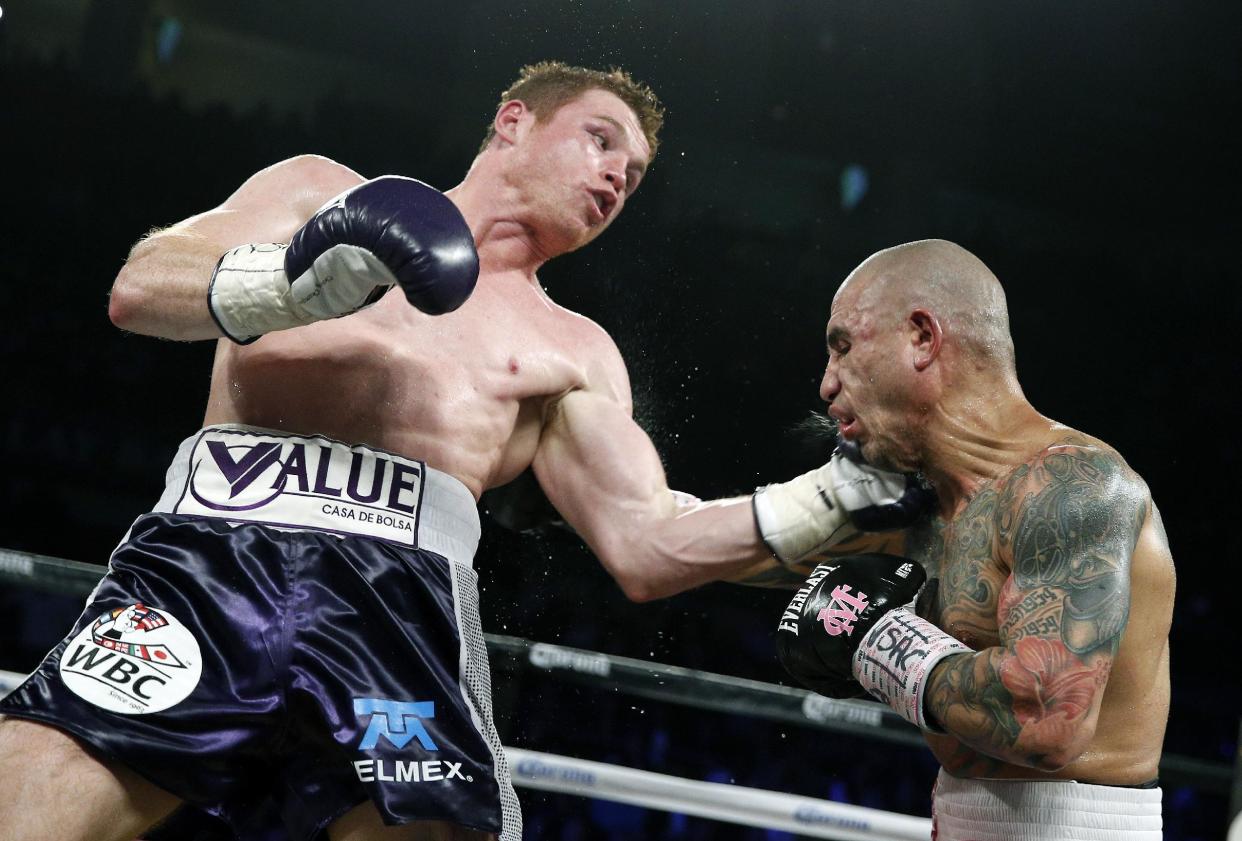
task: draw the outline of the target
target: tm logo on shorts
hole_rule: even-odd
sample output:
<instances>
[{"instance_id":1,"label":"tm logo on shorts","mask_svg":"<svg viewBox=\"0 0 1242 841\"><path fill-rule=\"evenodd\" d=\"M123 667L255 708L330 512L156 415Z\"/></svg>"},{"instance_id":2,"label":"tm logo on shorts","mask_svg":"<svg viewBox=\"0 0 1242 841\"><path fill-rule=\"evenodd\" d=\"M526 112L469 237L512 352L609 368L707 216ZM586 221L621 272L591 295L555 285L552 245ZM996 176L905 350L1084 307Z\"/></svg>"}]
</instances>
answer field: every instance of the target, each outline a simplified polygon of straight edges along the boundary
<instances>
[{"instance_id":1,"label":"tm logo on shorts","mask_svg":"<svg viewBox=\"0 0 1242 841\"><path fill-rule=\"evenodd\" d=\"M171 614L137 603L105 613L74 637L62 654L59 669L61 679L70 690L96 706L121 714L144 714L164 710L183 700L198 684L201 674L200 647L191 632Z\"/></svg>"},{"instance_id":2,"label":"tm logo on shorts","mask_svg":"<svg viewBox=\"0 0 1242 841\"><path fill-rule=\"evenodd\" d=\"M422 747L429 751L439 751L420 719L434 719L434 701L409 702L367 698L355 698L354 703L354 713L360 717L370 715L370 721L362 739L358 746L358 750L369 750L377 747L381 735L396 748L404 748L412 739L417 738Z\"/></svg>"},{"instance_id":3,"label":"tm logo on shorts","mask_svg":"<svg viewBox=\"0 0 1242 841\"><path fill-rule=\"evenodd\" d=\"M371 698L354 698L354 711L360 722L369 715L366 729L357 747L359 751L401 750L415 742L425 751L439 751L438 747L422 722L435 718L434 701L399 701ZM462 763L445 760L389 761L382 759L367 759L353 762L359 780L363 782L399 782L408 783L444 781L456 779L472 783L474 777L461 774Z\"/></svg>"}]
</instances>

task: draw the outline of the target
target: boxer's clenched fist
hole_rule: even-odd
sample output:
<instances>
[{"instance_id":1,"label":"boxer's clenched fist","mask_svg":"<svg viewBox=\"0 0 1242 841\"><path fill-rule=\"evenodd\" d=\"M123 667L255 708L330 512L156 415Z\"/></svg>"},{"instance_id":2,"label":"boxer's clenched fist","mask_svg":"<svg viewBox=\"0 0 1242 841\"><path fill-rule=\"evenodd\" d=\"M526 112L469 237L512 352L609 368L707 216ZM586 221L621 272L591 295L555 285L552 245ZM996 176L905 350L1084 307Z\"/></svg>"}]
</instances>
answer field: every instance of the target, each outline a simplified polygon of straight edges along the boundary
<instances>
[{"instance_id":1,"label":"boxer's clenched fist","mask_svg":"<svg viewBox=\"0 0 1242 841\"><path fill-rule=\"evenodd\" d=\"M478 276L478 259L471 231L453 203L439 191L413 178L386 176L368 181L337 196L320 209L296 232L289 244L252 244L233 249L220 258L208 292L211 313L226 336L240 343L248 343L264 333L346 315L375 302L391 285L400 284L410 304L432 315L442 314L458 308L472 292Z\"/></svg>"},{"instance_id":2,"label":"boxer's clenched fist","mask_svg":"<svg viewBox=\"0 0 1242 841\"><path fill-rule=\"evenodd\" d=\"M783 667L804 686L830 697L855 697L864 691L885 702L910 722L926 729L935 729L921 707L926 683L933 667L943 658L972 650L918 616L909 608L927 577L920 564L899 556L866 553L818 565L786 609L778 625L777 648Z\"/></svg>"},{"instance_id":3,"label":"boxer's clenched fist","mask_svg":"<svg viewBox=\"0 0 1242 841\"><path fill-rule=\"evenodd\" d=\"M862 532L886 531L908 527L930 510L936 495L916 477L872 467L864 461L856 446L844 442L826 464L790 481L761 488L753 496L754 515L764 542L776 557L784 563L792 563Z\"/></svg>"}]
</instances>

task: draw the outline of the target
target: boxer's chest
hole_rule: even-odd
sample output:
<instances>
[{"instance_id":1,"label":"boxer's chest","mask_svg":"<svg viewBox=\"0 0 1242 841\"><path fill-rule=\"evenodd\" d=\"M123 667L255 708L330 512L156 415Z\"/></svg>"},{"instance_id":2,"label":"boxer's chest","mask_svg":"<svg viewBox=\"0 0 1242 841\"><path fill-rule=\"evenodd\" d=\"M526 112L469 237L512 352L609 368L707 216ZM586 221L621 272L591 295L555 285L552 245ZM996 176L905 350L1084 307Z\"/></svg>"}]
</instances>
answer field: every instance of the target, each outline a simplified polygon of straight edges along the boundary
<instances>
[{"instance_id":1,"label":"boxer's chest","mask_svg":"<svg viewBox=\"0 0 1242 841\"><path fill-rule=\"evenodd\" d=\"M583 385L586 378L579 340L580 327L568 312L547 303L526 283L499 283L488 277L460 309L442 316L428 316L406 305L400 294L389 294L378 306L361 314L350 343L368 342L386 347L374 364L384 369L391 383L409 399L402 401L414 412L430 401L469 421L479 414L507 429L523 401L553 396Z\"/></svg>"},{"instance_id":2,"label":"boxer's chest","mask_svg":"<svg viewBox=\"0 0 1242 841\"><path fill-rule=\"evenodd\" d=\"M552 303L547 297L524 283L503 285L485 284L463 309L460 333L475 349L471 367L487 392L499 398L520 400L553 396L585 385L587 377L583 334L597 329L591 322Z\"/></svg>"},{"instance_id":3,"label":"boxer's chest","mask_svg":"<svg viewBox=\"0 0 1242 841\"><path fill-rule=\"evenodd\" d=\"M224 348L215 373L208 423L239 422L267 428L317 432L346 441L366 443L423 460L459 477L475 490L495 476L513 474L528 465L537 444L542 400L582 385L587 379L575 342L582 327L563 312L528 296L482 286L459 310L434 318L409 306L397 289L372 307L355 314L265 336L253 345Z\"/></svg>"},{"instance_id":4,"label":"boxer's chest","mask_svg":"<svg viewBox=\"0 0 1242 841\"><path fill-rule=\"evenodd\" d=\"M919 612L974 649L998 645L998 599L1009 573L1000 560L1004 556L998 534L998 506L1001 495L993 487L984 487L949 519L936 518L919 527L910 536L909 553L923 564L927 571L929 581L918 603Z\"/></svg>"}]
</instances>

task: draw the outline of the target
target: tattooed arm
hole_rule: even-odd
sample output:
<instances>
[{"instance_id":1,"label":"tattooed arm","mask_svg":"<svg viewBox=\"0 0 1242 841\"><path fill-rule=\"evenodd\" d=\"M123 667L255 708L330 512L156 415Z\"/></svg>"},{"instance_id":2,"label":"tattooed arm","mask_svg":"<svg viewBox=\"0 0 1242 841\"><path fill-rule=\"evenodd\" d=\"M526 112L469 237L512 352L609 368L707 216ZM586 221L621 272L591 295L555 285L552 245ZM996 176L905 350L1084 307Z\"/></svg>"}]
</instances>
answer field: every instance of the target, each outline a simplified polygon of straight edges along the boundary
<instances>
[{"instance_id":1,"label":"tattooed arm","mask_svg":"<svg viewBox=\"0 0 1242 841\"><path fill-rule=\"evenodd\" d=\"M817 565L833 558L866 553L884 553L898 555L904 554L906 531L862 533L827 550L791 564L785 564L772 557L727 580L733 583L761 587L783 589L796 589L802 586Z\"/></svg>"},{"instance_id":2,"label":"tattooed arm","mask_svg":"<svg viewBox=\"0 0 1242 841\"><path fill-rule=\"evenodd\" d=\"M1113 452L1085 446L1061 446L1043 452L1038 458L1018 469L1006 484L997 504L995 553L1012 570L996 601L1000 645L942 661L931 674L926 695L926 710L951 736L984 754L1009 763L1051 771L1065 766L1081 755L1094 735L1101 699L1130 612L1129 563L1150 502L1144 485Z\"/></svg>"}]
</instances>

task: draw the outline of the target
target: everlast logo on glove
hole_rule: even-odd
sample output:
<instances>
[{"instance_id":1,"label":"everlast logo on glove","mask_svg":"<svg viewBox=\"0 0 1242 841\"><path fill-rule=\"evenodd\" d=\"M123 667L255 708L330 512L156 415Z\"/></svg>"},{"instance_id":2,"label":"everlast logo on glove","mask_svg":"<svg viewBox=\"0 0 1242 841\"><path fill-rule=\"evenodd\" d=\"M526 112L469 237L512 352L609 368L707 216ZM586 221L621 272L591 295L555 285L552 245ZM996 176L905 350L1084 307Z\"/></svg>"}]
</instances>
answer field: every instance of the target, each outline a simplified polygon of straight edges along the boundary
<instances>
[{"instance_id":1,"label":"everlast logo on glove","mask_svg":"<svg viewBox=\"0 0 1242 841\"><path fill-rule=\"evenodd\" d=\"M836 569L835 565L820 564L815 569L812 574L794 596L782 615L778 630L790 632L796 635L800 632L798 620L805 602L816 585L826 576Z\"/></svg>"},{"instance_id":2,"label":"everlast logo on glove","mask_svg":"<svg viewBox=\"0 0 1242 841\"><path fill-rule=\"evenodd\" d=\"M844 584L836 586L831 594L832 600L829 605L819 611L816 618L823 623L825 631L833 637L841 634L852 635L854 628L853 623L857 621L859 615L869 604L868 595L862 592L850 593L851 585Z\"/></svg>"}]
</instances>

